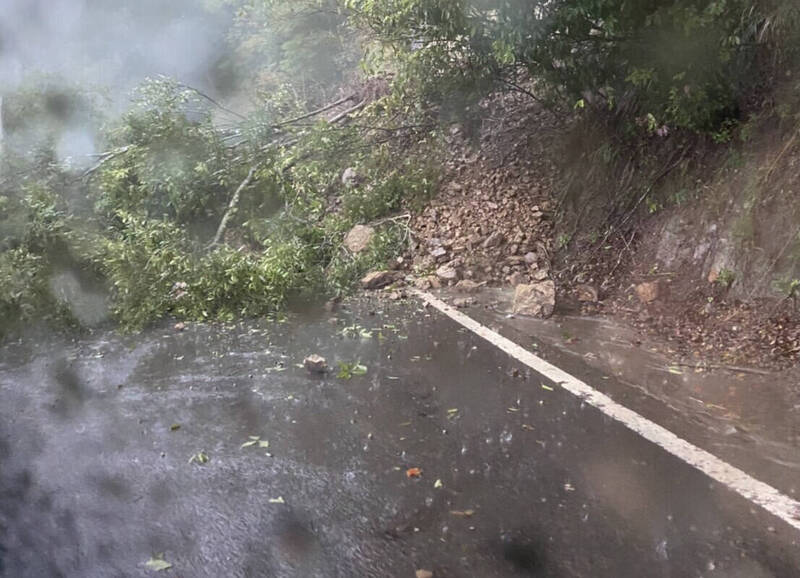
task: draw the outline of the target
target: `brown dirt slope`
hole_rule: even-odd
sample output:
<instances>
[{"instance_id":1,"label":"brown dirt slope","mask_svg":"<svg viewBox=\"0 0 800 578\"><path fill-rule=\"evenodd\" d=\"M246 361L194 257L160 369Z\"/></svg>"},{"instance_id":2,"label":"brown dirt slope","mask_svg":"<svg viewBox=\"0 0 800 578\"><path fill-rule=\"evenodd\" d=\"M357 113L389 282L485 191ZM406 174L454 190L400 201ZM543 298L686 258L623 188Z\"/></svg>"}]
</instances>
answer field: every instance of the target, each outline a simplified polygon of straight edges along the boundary
<instances>
[{"instance_id":1,"label":"brown dirt slope","mask_svg":"<svg viewBox=\"0 0 800 578\"><path fill-rule=\"evenodd\" d=\"M534 103L507 96L487 100L479 142L469 142L458 130L451 131L449 160L441 193L410 222L414 237L410 257L419 286L426 288L468 279L489 285L510 285L553 278L558 286L559 310L617 316L662 343L666 353L691 363L742 365L782 369L795 366L800 358L800 318L791 299L771 289L780 275L791 275L797 262L787 259L800 245L789 229L800 222L800 205L791 199L776 198L775 187L792 193L791 185L800 184L800 167L786 151L785 137L766 130L757 144L745 149L689 141L658 142L640 152L640 158L654 158L650 165L631 158L618 158L616 176L598 167L597 155L573 154L576 147L601 148L596 131L591 133L578 121L560 123ZM756 195L753 174L762 175L769 170L769 195ZM779 221L782 235L772 234L769 228ZM579 190L566 204L566 191ZM622 183L625 191L610 191Z\"/></svg>"}]
</instances>

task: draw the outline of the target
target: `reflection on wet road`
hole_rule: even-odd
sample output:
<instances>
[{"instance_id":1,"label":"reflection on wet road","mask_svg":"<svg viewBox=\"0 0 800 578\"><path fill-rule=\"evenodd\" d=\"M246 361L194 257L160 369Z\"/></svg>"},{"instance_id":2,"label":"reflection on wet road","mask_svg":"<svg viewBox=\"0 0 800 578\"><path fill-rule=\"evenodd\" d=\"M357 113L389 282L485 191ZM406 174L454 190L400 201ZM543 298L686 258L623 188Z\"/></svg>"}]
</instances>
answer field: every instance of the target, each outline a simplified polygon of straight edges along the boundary
<instances>
[{"instance_id":1,"label":"reflection on wet road","mask_svg":"<svg viewBox=\"0 0 800 578\"><path fill-rule=\"evenodd\" d=\"M410 303L404 305L356 304L337 318L294 318L288 323L188 327L183 333L165 329L130 338L106 335L75 343L17 344L4 349L0 364L0 576L135 576L151 574L144 563L159 553L173 566L166 576L412 576L418 567L433 570L435 576L728 577L796 576L800 560L794 531L554 386L448 320ZM308 353L321 353L335 369L332 374L316 378L297 366ZM365 364L367 375L336 378L336 362Z\"/></svg>"}]
</instances>

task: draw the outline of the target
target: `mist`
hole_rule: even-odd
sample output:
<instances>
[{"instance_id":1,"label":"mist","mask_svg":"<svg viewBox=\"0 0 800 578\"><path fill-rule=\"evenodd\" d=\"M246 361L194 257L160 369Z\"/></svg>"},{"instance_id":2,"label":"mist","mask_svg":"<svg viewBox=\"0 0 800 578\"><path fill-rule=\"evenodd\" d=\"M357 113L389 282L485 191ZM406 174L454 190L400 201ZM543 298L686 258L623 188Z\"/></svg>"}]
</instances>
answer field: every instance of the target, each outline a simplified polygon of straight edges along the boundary
<instances>
[{"instance_id":1,"label":"mist","mask_svg":"<svg viewBox=\"0 0 800 578\"><path fill-rule=\"evenodd\" d=\"M0 11L0 95L11 91L31 76L43 76L107 91L115 107L125 107L131 90L148 76L165 75L213 93L219 86L213 77L213 68L226 54L226 32L231 20L231 12L220 6L198 0L138 0L134 2L119 0L2 0Z\"/></svg>"}]
</instances>

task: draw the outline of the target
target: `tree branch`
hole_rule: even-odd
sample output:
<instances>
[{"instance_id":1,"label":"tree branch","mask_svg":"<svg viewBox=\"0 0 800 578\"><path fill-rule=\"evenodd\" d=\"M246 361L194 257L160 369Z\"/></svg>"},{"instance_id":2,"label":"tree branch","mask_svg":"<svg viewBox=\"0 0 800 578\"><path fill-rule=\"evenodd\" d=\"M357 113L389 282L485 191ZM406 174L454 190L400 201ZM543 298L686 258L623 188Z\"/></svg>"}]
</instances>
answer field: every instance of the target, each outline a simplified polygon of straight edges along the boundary
<instances>
[{"instance_id":1,"label":"tree branch","mask_svg":"<svg viewBox=\"0 0 800 578\"><path fill-rule=\"evenodd\" d=\"M241 183L234 193L229 202L228 207L220 223L213 240L209 247L210 248L218 245L227 227L229 220L235 211L238 204L242 191L252 182L257 166L256 164L250 168L246 177Z\"/></svg>"},{"instance_id":2,"label":"tree branch","mask_svg":"<svg viewBox=\"0 0 800 578\"><path fill-rule=\"evenodd\" d=\"M293 124L311 117L318 115L355 98L355 93L310 112L294 118L276 124L270 126L273 128L279 128L291 124Z\"/></svg>"}]
</instances>

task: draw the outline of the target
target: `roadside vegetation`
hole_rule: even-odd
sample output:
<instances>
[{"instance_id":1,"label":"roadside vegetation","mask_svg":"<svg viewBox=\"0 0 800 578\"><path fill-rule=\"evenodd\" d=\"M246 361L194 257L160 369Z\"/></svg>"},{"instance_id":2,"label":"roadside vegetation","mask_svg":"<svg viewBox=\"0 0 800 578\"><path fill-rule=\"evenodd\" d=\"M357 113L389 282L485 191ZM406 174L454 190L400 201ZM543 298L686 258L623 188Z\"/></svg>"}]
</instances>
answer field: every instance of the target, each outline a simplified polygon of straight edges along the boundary
<instances>
[{"instance_id":1,"label":"roadside vegetation","mask_svg":"<svg viewBox=\"0 0 800 578\"><path fill-rule=\"evenodd\" d=\"M100 288L112 316L124 327L137 329L166 316L196 320L228 320L278 311L292 299L344 295L371 269L390 266L410 238L404 215L435 195L441 176L444 135L456 124L469 136L481 125L481 100L498 91L515 92L606 136L575 148L615 168L620 158L639 158L646 168L653 144L673 135L673 143L704 142L726 147L768 106L776 89L790 83L800 37L800 8L791 0L693 0L632 2L620 0L218 0L203 9L232 13L228 54L212 73L221 85L214 97L170 78L152 78L134 93L130 108L120 116L107 116L103 94L54 79L36 78L2 97L3 133L0 180L0 332L40 317L74 326L83 323L54 280L67 269L81 287ZM639 208L656 212L659 205L644 190L628 187L632 192L613 205L617 222ZM367 249L355 255L341 245L346 234L355 224L370 224L377 230ZM73 157L66 135L90 138L100 153ZM652 178L660 178L661 163L653 163ZM787 283L786 295L795 301L795 286ZM564 233L564 246L575 236Z\"/></svg>"}]
</instances>

